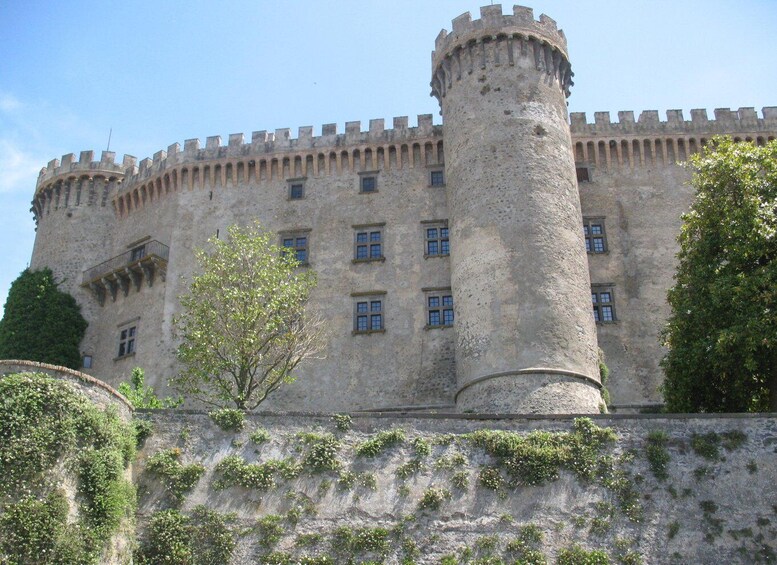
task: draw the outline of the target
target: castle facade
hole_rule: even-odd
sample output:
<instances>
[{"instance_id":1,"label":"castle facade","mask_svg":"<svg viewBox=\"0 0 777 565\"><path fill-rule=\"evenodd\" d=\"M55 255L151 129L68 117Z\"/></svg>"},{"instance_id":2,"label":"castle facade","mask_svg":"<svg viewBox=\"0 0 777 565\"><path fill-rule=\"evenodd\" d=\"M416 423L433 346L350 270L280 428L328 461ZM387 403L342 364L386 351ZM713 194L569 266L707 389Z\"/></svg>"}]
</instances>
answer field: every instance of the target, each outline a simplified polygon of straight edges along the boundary
<instances>
[{"instance_id":1,"label":"castle facade","mask_svg":"<svg viewBox=\"0 0 777 565\"><path fill-rule=\"evenodd\" d=\"M612 375L608 386L615 406L633 410L660 402L659 335L669 311L665 298L675 269L676 237L692 196L683 162L718 133L762 145L777 135L777 108L717 109L713 120L702 110L692 110L689 121L676 109L661 122L657 111L619 112L617 122L601 111L590 124L583 113L567 115L566 100L573 82L565 37L552 19L517 5L508 16L496 5L482 8L480 20L464 14L437 37L432 58L432 94L440 101L443 126L434 126L430 115L420 115L412 128L407 117L371 121L365 131L359 122L347 122L343 133L327 123L315 137L311 126L300 128L295 138L288 129L230 135L225 145L220 137L186 140L139 162L104 151L98 162L90 150L53 160L39 174L32 209L38 226L31 268L50 267L79 303L89 324L82 346L84 371L114 385L127 379L132 366L144 367L149 382L159 388L178 370L172 321L196 267L193 251L232 225L258 221L318 273L319 284L310 300L329 323L325 357L301 364L296 382L277 392L264 405L267 409L329 411L452 408L482 412L574 413L599 411L598 346L604 351Z\"/></svg>"}]
</instances>

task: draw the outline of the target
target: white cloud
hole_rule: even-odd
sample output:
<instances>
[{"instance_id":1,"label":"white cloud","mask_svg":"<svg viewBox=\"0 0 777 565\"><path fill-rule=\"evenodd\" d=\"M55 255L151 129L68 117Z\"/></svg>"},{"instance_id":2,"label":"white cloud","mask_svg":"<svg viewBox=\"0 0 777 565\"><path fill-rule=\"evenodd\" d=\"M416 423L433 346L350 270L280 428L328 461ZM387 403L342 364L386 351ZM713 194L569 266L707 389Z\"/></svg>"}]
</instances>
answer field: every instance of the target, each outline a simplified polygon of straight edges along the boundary
<instances>
[{"instance_id":1,"label":"white cloud","mask_svg":"<svg viewBox=\"0 0 777 565\"><path fill-rule=\"evenodd\" d=\"M6 139L0 139L0 193L17 192L26 192L31 195L34 191L34 185L41 167L45 165L45 159L23 150L10 140Z\"/></svg>"}]
</instances>

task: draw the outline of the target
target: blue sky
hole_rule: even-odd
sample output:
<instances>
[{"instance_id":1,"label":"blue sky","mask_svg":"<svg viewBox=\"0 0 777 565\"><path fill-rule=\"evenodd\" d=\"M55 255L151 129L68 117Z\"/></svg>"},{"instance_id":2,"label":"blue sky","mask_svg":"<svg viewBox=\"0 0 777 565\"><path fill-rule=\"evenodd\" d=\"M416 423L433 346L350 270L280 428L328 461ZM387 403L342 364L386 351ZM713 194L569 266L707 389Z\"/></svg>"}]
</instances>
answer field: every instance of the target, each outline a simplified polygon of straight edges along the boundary
<instances>
[{"instance_id":1,"label":"blue sky","mask_svg":"<svg viewBox=\"0 0 777 565\"><path fill-rule=\"evenodd\" d=\"M461 0L367 0L175 2L160 0L135 2L4 0L0 4L0 304L4 304L9 284L29 264L35 229L29 209L38 172L50 159L90 149L104 151L112 127L111 149L120 161L124 153L143 159L175 142L216 135L244 132L249 140L251 131L312 126L317 136L323 123L336 122L342 132L346 121L361 120L365 129L370 119L408 115L415 126L417 114L432 113L440 124L437 102L429 96L430 53L440 28L450 29L450 20L468 10L476 17L481 3ZM570 111L611 111L614 120L619 110L659 109L663 120L667 109L682 109L689 120L691 108L730 108L777 105L777 0L701 1L527 0L538 16L543 12L556 19L567 35L575 83L569 103ZM502 4L507 13L513 4Z\"/></svg>"}]
</instances>

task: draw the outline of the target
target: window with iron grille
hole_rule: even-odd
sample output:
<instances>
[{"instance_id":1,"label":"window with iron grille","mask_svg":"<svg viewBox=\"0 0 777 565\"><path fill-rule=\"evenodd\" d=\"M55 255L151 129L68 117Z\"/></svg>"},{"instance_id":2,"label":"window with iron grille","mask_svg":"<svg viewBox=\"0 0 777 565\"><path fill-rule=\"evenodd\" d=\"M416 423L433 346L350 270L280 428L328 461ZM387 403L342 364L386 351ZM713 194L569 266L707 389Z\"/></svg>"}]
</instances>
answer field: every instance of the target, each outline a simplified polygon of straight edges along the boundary
<instances>
[{"instance_id":1,"label":"window with iron grille","mask_svg":"<svg viewBox=\"0 0 777 565\"><path fill-rule=\"evenodd\" d=\"M605 228L605 218L599 217L600 218L584 217L583 222L584 233L586 249L587 253L594 254L607 253L607 242Z\"/></svg>"},{"instance_id":2,"label":"window with iron grille","mask_svg":"<svg viewBox=\"0 0 777 565\"><path fill-rule=\"evenodd\" d=\"M591 290L593 310L594 320L598 323L608 323L616 321L614 302L614 293L613 286L609 285L606 286L594 285Z\"/></svg>"},{"instance_id":3,"label":"window with iron grille","mask_svg":"<svg viewBox=\"0 0 777 565\"><path fill-rule=\"evenodd\" d=\"M445 186L444 178L444 174L443 170L431 170L430 173L430 186Z\"/></svg>"}]
</instances>

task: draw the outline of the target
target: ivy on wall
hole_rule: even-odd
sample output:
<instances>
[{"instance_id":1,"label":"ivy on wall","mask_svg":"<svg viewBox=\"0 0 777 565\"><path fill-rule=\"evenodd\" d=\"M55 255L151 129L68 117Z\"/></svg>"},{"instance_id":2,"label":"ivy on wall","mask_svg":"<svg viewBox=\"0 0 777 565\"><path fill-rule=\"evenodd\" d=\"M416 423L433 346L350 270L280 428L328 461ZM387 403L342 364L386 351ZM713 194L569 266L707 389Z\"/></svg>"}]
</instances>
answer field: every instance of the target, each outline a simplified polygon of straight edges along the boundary
<instances>
[{"instance_id":1,"label":"ivy on wall","mask_svg":"<svg viewBox=\"0 0 777 565\"><path fill-rule=\"evenodd\" d=\"M133 517L135 505L135 488L125 477L125 471L135 455L136 434L133 426L122 421L114 409L101 410L67 383L44 374L22 373L0 377L0 563L70 565L96 563L112 536ZM76 484L76 491L67 493L61 485Z\"/></svg>"}]
</instances>

